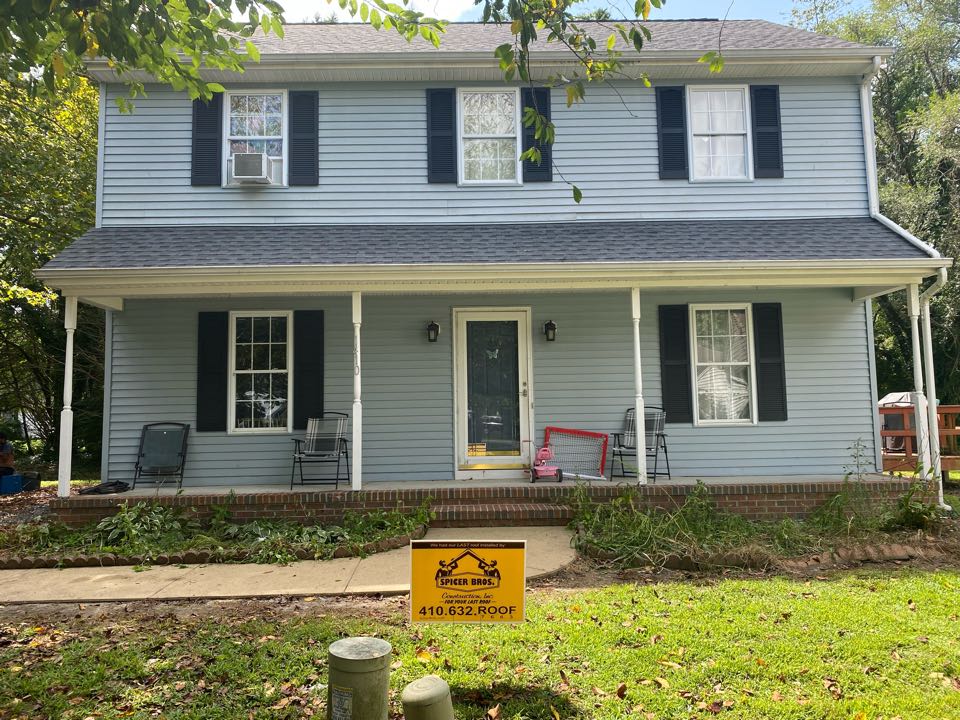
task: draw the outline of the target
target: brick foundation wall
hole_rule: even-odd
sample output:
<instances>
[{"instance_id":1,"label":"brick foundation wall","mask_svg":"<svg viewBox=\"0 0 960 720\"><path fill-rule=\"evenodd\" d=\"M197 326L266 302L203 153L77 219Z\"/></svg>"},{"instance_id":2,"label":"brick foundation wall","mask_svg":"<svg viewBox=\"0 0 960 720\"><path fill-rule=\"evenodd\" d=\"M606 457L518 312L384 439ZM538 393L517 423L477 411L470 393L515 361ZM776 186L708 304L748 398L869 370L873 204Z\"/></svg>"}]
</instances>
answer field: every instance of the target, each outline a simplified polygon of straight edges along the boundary
<instances>
[{"instance_id":1,"label":"brick foundation wall","mask_svg":"<svg viewBox=\"0 0 960 720\"><path fill-rule=\"evenodd\" d=\"M345 512L398 509L414 509L429 500L437 516L434 526L566 524L572 516L564 501L575 493L575 487L542 484L509 486L458 488L439 484L436 488L347 491L304 491L248 494L168 495L156 497L104 496L74 496L51 500L51 511L56 519L71 525L80 525L96 521L115 513L121 503L152 502L167 506L183 508L200 520L209 519L216 505L225 506L236 520L275 518L311 523L334 524L341 522ZM843 482L810 483L754 483L706 485L716 507L757 520L773 520L788 517L803 518L843 490ZM637 488L639 503L644 506L671 509L680 506L694 489L693 485L655 484ZM894 500L908 491L911 485L907 480L891 479L864 481L863 486L871 496L879 500ZM629 491L627 485L597 484L586 489L595 502L606 502Z\"/></svg>"}]
</instances>

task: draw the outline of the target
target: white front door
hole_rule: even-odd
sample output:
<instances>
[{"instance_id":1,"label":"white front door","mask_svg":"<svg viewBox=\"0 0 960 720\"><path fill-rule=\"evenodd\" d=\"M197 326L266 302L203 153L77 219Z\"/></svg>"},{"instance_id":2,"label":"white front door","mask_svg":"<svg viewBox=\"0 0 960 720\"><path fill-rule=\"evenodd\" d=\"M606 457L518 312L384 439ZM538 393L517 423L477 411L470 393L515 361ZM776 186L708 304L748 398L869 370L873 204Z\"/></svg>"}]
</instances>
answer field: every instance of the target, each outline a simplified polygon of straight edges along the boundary
<instances>
[{"instance_id":1,"label":"white front door","mask_svg":"<svg viewBox=\"0 0 960 720\"><path fill-rule=\"evenodd\" d=\"M473 478L499 479L522 478L524 468L529 466L531 433L530 316L530 309L454 309L455 345L455 408L456 466L458 479Z\"/></svg>"}]
</instances>

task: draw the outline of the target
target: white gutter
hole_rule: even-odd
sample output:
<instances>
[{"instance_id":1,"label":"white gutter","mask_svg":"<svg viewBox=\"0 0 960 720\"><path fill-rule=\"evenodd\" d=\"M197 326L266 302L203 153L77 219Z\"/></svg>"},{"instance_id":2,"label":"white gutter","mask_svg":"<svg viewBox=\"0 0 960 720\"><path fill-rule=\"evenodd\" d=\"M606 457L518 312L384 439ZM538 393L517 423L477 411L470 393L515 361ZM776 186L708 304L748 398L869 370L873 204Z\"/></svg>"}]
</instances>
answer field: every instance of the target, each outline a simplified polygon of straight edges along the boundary
<instances>
[{"instance_id":1,"label":"white gutter","mask_svg":"<svg viewBox=\"0 0 960 720\"><path fill-rule=\"evenodd\" d=\"M870 67L863 77L860 88L861 111L868 192L868 204L870 216L931 257L936 258L942 257L939 252L890 219L880 213L879 202L878 177L875 147L875 131L872 104L872 82L882 64L881 55L875 55Z\"/></svg>"}]
</instances>

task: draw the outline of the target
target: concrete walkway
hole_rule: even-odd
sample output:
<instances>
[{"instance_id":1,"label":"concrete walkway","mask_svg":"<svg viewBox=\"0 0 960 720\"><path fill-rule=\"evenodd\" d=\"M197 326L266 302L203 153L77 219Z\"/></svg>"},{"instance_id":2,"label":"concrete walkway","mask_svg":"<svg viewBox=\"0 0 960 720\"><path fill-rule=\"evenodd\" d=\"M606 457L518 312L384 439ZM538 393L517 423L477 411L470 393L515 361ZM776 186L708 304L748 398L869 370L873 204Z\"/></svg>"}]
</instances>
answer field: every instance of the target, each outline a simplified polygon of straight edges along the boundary
<instances>
[{"instance_id":1,"label":"concrete walkway","mask_svg":"<svg viewBox=\"0 0 960 720\"><path fill-rule=\"evenodd\" d=\"M0 605L36 602L80 602L272 597L282 595L401 594L409 591L409 547L365 557L297 562L287 566L248 564L191 565L186 567L158 566L139 572L130 567L0 570ZM570 545L570 532L563 527L439 528L429 530L425 539L527 540L527 578L531 579L549 574L563 568L575 559L576 554Z\"/></svg>"}]
</instances>

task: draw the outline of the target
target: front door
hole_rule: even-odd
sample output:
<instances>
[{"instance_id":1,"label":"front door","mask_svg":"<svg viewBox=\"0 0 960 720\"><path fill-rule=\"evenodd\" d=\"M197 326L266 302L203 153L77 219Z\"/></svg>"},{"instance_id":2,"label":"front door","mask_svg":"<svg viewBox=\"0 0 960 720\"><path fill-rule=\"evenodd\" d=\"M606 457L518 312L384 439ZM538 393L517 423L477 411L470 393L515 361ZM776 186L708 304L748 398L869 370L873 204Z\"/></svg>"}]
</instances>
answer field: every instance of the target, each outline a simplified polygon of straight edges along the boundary
<instances>
[{"instance_id":1,"label":"front door","mask_svg":"<svg viewBox=\"0 0 960 720\"><path fill-rule=\"evenodd\" d=\"M457 479L472 478L506 479L523 477L523 468L528 467L530 454L530 423L531 415L529 342L530 332L529 309L497 309L454 310L455 352Z\"/></svg>"}]
</instances>

